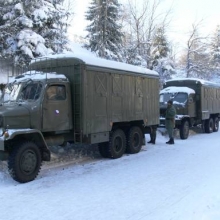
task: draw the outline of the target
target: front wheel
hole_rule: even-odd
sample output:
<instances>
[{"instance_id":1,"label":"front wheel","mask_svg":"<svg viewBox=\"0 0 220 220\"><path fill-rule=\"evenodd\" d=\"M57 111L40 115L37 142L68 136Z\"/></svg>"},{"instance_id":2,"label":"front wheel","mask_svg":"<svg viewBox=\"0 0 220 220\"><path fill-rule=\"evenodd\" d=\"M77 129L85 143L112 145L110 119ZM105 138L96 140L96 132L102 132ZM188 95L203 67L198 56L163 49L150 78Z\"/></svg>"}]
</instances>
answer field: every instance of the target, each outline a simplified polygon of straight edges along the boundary
<instances>
[{"instance_id":1,"label":"front wheel","mask_svg":"<svg viewBox=\"0 0 220 220\"><path fill-rule=\"evenodd\" d=\"M188 138L189 132L189 123L186 119L185 121L183 121L180 127L180 138L183 139L183 140Z\"/></svg>"},{"instance_id":2,"label":"front wheel","mask_svg":"<svg viewBox=\"0 0 220 220\"><path fill-rule=\"evenodd\" d=\"M8 161L8 166L9 172L13 179L21 183L23 183L31 181L35 179L39 172L41 167L42 162L42 158L40 150L36 144L32 142L26 141L28 142L22 142L15 146L12 152L10 153Z\"/></svg>"}]
</instances>

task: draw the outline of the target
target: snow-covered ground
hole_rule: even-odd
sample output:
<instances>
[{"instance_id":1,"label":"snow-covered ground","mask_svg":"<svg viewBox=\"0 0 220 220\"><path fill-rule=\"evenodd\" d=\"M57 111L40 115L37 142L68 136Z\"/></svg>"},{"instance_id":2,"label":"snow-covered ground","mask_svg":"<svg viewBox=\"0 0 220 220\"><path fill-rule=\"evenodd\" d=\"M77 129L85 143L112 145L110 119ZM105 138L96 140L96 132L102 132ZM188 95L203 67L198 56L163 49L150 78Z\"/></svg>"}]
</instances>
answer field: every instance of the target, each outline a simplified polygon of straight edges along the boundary
<instances>
[{"instance_id":1,"label":"snow-covered ground","mask_svg":"<svg viewBox=\"0 0 220 220\"><path fill-rule=\"evenodd\" d=\"M1 84L6 84L8 81L8 74L4 72L1 72L0 75L0 84L3 83Z\"/></svg>"},{"instance_id":2,"label":"snow-covered ground","mask_svg":"<svg viewBox=\"0 0 220 220\"><path fill-rule=\"evenodd\" d=\"M167 137L158 134L156 145L145 145L140 153L133 155L125 155L121 158L116 160L104 159L96 155L92 158L83 162L49 168L45 165L36 180L25 184L20 184L11 179L6 170L4 165L0 162L0 220L37 220L41 219L54 220L128 220L220 220L220 155L219 132L209 134L196 134L192 135L186 140L175 139L175 145L166 145ZM147 141L150 136L146 136Z\"/></svg>"}]
</instances>

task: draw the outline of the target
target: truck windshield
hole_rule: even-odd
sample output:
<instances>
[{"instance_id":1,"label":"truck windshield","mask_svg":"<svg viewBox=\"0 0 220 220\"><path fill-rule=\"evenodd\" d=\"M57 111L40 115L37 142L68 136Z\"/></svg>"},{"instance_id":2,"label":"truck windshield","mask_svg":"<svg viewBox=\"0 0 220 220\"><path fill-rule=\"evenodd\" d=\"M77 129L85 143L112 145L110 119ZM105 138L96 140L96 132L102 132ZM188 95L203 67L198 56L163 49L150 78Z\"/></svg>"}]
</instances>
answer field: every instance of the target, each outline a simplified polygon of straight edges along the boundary
<instances>
[{"instance_id":1,"label":"truck windshield","mask_svg":"<svg viewBox=\"0 0 220 220\"><path fill-rule=\"evenodd\" d=\"M164 93L160 94L160 101L161 103L165 103L169 100L172 99L175 105L175 101L176 103L185 104L188 98L188 94L187 93L183 93L177 92L179 93Z\"/></svg>"},{"instance_id":2,"label":"truck windshield","mask_svg":"<svg viewBox=\"0 0 220 220\"><path fill-rule=\"evenodd\" d=\"M42 89L42 84L38 82L29 81L24 84L18 97L19 101L29 100L30 101L37 100L40 96Z\"/></svg>"},{"instance_id":3,"label":"truck windshield","mask_svg":"<svg viewBox=\"0 0 220 220\"><path fill-rule=\"evenodd\" d=\"M42 88L42 84L38 82L28 81L28 82L9 84L6 87L5 92L4 90L3 100L2 100L3 102L18 101L23 101L27 100L30 101L37 100L40 96L40 95Z\"/></svg>"},{"instance_id":4,"label":"truck windshield","mask_svg":"<svg viewBox=\"0 0 220 220\"><path fill-rule=\"evenodd\" d=\"M21 90L21 86L22 88L21 84L13 84L9 83L6 87L4 91L4 93L2 99L3 102L16 101L20 90Z\"/></svg>"}]
</instances>

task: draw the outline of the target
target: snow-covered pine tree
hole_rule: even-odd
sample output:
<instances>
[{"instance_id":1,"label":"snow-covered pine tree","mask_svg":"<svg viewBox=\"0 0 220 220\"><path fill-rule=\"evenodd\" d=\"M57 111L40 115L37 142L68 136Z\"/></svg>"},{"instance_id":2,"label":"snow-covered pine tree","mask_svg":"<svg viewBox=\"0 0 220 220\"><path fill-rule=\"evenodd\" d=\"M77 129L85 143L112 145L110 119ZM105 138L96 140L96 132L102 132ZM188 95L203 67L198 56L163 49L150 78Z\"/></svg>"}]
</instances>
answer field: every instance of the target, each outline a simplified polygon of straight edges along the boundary
<instances>
[{"instance_id":1,"label":"snow-covered pine tree","mask_svg":"<svg viewBox=\"0 0 220 220\"><path fill-rule=\"evenodd\" d=\"M156 60L160 58L168 57L170 49L169 50L169 45L167 39L165 35L165 32L163 27L158 27L160 28L157 28L153 37L153 41L152 46L153 46L152 50L151 55L153 55L154 60Z\"/></svg>"},{"instance_id":2,"label":"snow-covered pine tree","mask_svg":"<svg viewBox=\"0 0 220 220\"><path fill-rule=\"evenodd\" d=\"M126 63L138 66L141 66L146 67L147 65L146 61L140 53L139 47L136 40L132 34L125 31L124 37L123 40L123 48L124 54L123 52L124 59L122 60Z\"/></svg>"},{"instance_id":3,"label":"snow-covered pine tree","mask_svg":"<svg viewBox=\"0 0 220 220\"><path fill-rule=\"evenodd\" d=\"M3 57L13 58L15 65L25 66L29 63L31 59L48 54L60 52L64 49L67 42L66 32L67 27L66 18L69 14L62 6L63 0L0 0L0 8L1 6L0 15L0 55Z\"/></svg>"},{"instance_id":4,"label":"snow-covered pine tree","mask_svg":"<svg viewBox=\"0 0 220 220\"><path fill-rule=\"evenodd\" d=\"M160 28L157 28L154 34L152 41L152 46L151 57L152 59L151 64L151 68L159 73L160 77L160 81L161 85L167 80L171 78L171 74L172 76L175 72L174 63L170 56L170 51L169 44L166 37L165 32L163 27L158 27Z\"/></svg>"},{"instance_id":5,"label":"snow-covered pine tree","mask_svg":"<svg viewBox=\"0 0 220 220\"><path fill-rule=\"evenodd\" d=\"M93 0L85 16L90 23L86 28L88 32L86 39L88 43L86 43L85 47L96 53L100 57L112 60L122 61L122 37L123 35L121 31L121 27L118 23L120 9L120 5L117 0Z\"/></svg>"},{"instance_id":6,"label":"snow-covered pine tree","mask_svg":"<svg viewBox=\"0 0 220 220\"><path fill-rule=\"evenodd\" d=\"M141 66L146 67L146 61L142 58L143 57L139 55L137 47L135 47L135 44L129 43L131 44L126 44L126 46L124 52L124 59L126 63L138 66Z\"/></svg>"}]
</instances>

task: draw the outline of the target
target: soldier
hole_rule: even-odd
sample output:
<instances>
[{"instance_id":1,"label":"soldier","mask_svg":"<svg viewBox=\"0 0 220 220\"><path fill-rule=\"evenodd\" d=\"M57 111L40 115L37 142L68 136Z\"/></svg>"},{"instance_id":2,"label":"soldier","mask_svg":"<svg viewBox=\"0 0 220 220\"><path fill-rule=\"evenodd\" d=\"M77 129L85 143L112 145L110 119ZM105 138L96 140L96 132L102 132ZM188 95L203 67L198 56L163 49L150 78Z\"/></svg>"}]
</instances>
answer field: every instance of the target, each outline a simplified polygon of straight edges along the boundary
<instances>
[{"instance_id":1,"label":"soldier","mask_svg":"<svg viewBox=\"0 0 220 220\"><path fill-rule=\"evenodd\" d=\"M166 144L174 144L173 129L174 131L175 124L175 120L176 110L174 106L173 105L173 101L171 100L170 99L167 103L167 108L165 116L165 123L168 134L170 139Z\"/></svg>"},{"instance_id":2,"label":"soldier","mask_svg":"<svg viewBox=\"0 0 220 220\"><path fill-rule=\"evenodd\" d=\"M156 139L156 135L157 127L153 127L155 126L151 127L150 136L150 141L146 142L149 143L155 144Z\"/></svg>"}]
</instances>

